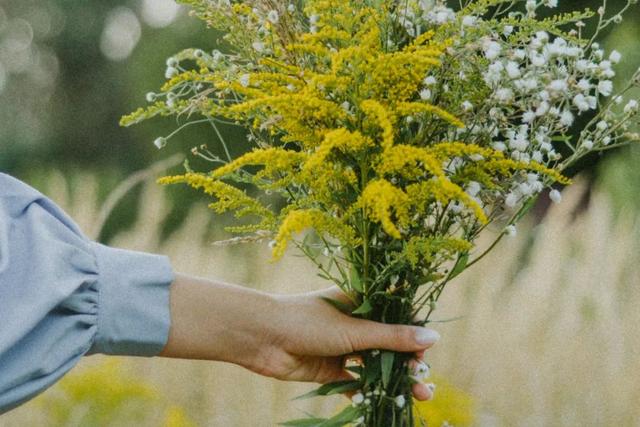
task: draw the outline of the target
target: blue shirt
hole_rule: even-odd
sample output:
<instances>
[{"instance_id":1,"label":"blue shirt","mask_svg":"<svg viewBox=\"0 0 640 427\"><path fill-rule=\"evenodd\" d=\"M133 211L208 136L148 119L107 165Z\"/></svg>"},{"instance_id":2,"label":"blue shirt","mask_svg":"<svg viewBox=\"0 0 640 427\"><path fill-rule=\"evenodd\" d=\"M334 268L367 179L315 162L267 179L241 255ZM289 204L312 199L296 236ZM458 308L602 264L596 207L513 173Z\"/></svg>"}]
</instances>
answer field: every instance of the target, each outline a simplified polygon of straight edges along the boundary
<instances>
[{"instance_id":1,"label":"blue shirt","mask_svg":"<svg viewBox=\"0 0 640 427\"><path fill-rule=\"evenodd\" d=\"M5 174L0 173L0 414L31 398L54 383L75 365L83 355L97 353L116 355L155 356L166 344L170 325L169 287L175 277L167 257L111 248L88 240L73 221L52 202L36 190Z\"/></svg>"}]
</instances>

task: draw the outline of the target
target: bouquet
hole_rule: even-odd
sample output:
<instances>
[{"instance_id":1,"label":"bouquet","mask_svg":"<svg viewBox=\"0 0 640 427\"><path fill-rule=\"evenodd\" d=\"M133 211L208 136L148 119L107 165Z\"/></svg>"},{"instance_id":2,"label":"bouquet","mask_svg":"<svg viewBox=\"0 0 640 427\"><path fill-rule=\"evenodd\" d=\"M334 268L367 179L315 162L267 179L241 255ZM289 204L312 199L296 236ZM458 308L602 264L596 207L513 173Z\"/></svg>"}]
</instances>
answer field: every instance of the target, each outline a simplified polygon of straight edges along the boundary
<instances>
[{"instance_id":1,"label":"bouquet","mask_svg":"<svg viewBox=\"0 0 640 427\"><path fill-rule=\"evenodd\" d=\"M228 230L243 234L230 242L268 241L276 260L293 245L317 265L320 275L343 290L353 304L327 301L354 316L386 323L424 325L429 322L447 283L485 256L504 236L516 234L516 224L544 191L557 203L562 195L554 186L570 184L564 171L589 153L609 150L640 138L630 126L637 121L638 101L624 98L627 91L640 83L639 71L628 84L614 92L612 79L621 56L617 51L605 52L596 41L601 30L619 21L632 0L613 14L603 8L553 15L558 0L463 0L455 10L435 0L297 0L286 3L273 0L183 0L196 16L223 35L218 50L186 49L167 60L166 82L159 92L146 95L150 105L121 119L126 126L160 115L176 115L183 124L171 135L154 141L160 149L183 126L208 122L221 146L220 155L202 144L191 151L216 166L200 173L187 166L184 174L160 179L163 184L185 183L212 196L211 208L219 213L231 211L244 221ZM284 423L291 426L418 426L412 406L411 386L428 375L428 367L410 363L412 355L374 350L361 353L363 364L350 367L354 380L324 385L310 395L353 392L352 404L331 419L311 418ZM223 122L244 128L255 148L233 159L218 127ZM493 242L485 248L476 248L478 236L494 233Z\"/></svg>"}]
</instances>

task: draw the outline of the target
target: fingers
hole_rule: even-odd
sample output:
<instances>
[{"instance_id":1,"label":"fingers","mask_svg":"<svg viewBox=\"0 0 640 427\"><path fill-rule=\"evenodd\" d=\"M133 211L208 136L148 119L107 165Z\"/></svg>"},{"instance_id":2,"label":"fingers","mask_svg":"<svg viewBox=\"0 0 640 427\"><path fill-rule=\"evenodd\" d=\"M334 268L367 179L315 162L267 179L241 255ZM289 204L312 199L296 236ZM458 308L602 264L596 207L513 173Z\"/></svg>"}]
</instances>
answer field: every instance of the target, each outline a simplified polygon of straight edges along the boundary
<instances>
[{"instance_id":1,"label":"fingers","mask_svg":"<svg viewBox=\"0 0 640 427\"><path fill-rule=\"evenodd\" d=\"M435 392L435 385L432 383L417 383L412 386L412 391L414 398L421 401L432 400Z\"/></svg>"},{"instance_id":2,"label":"fingers","mask_svg":"<svg viewBox=\"0 0 640 427\"><path fill-rule=\"evenodd\" d=\"M376 322L364 320L354 320L354 327L350 327L348 330L349 337L354 351L360 351L370 349L382 349L401 352L420 352L429 348L439 340L440 336L435 330L416 326L394 325L384 324Z\"/></svg>"}]
</instances>

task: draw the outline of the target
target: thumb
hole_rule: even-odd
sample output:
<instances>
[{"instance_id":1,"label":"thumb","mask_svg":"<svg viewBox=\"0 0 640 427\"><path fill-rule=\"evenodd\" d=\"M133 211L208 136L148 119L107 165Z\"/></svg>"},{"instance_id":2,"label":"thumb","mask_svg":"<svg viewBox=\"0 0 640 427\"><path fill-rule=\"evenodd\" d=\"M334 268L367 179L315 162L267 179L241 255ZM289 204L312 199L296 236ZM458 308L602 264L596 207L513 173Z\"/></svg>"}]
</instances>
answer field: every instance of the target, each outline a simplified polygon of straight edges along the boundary
<instances>
[{"instance_id":1,"label":"thumb","mask_svg":"<svg viewBox=\"0 0 640 427\"><path fill-rule=\"evenodd\" d=\"M439 340L440 336L435 330L422 327L381 323L367 320L355 320L355 325L349 329L350 339L355 351L371 349L381 349L402 352L415 352L427 349L434 345Z\"/></svg>"}]
</instances>

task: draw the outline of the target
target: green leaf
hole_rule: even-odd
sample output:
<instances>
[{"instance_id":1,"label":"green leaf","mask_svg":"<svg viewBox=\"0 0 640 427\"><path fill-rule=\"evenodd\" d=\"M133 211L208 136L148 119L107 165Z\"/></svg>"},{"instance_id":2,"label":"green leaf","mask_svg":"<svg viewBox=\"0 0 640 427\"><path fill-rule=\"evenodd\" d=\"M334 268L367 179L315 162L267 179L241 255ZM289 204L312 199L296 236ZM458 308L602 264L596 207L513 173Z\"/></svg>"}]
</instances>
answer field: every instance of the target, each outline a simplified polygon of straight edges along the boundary
<instances>
[{"instance_id":1,"label":"green leaf","mask_svg":"<svg viewBox=\"0 0 640 427\"><path fill-rule=\"evenodd\" d=\"M297 397L293 400L305 399L318 396L325 396L347 392L356 390L360 387L360 383L357 381L347 380L345 381L341 381L325 384L316 389L312 391Z\"/></svg>"},{"instance_id":2,"label":"green leaf","mask_svg":"<svg viewBox=\"0 0 640 427\"><path fill-rule=\"evenodd\" d=\"M345 314L350 314L352 310L352 306L350 304L337 300L327 297L321 297L324 301L330 304L336 308L337 309Z\"/></svg>"},{"instance_id":3,"label":"green leaf","mask_svg":"<svg viewBox=\"0 0 640 427\"><path fill-rule=\"evenodd\" d=\"M363 288L361 280L359 275L356 269L352 267L350 274L350 287L360 293L362 293L364 289Z\"/></svg>"},{"instance_id":4,"label":"green leaf","mask_svg":"<svg viewBox=\"0 0 640 427\"><path fill-rule=\"evenodd\" d=\"M319 427L343 427L344 425L354 421L363 414L360 408L349 405L339 413L333 417L323 422Z\"/></svg>"},{"instance_id":5,"label":"green leaf","mask_svg":"<svg viewBox=\"0 0 640 427\"><path fill-rule=\"evenodd\" d=\"M382 381L384 388L387 388L388 384L390 380L394 361L395 353L386 351L381 352L381 369Z\"/></svg>"},{"instance_id":6,"label":"green leaf","mask_svg":"<svg viewBox=\"0 0 640 427\"><path fill-rule=\"evenodd\" d=\"M328 420L325 418L308 418L304 419L300 419L279 423L280 426L299 427L318 427L324 425L322 424Z\"/></svg>"},{"instance_id":7,"label":"green leaf","mask_svg":"<svg viewBox=\"0 0 640 427\"><path fill-rule=\"evenodd\" d=\"M451 272L450 276L450 280L451 279L455 277L464 271L469 260L469 254L470 253L466 252L459 257L454 267Z\"/></svg>"},{"instance_id":8,"label":"green leaf","mask_svg":"<svg viewBox=\"0 0 640 427\"><path fill-rule=\"evenodd\" d=\"M356 309L352 311L352 314L365 314L371 312L373 308L370 302L370 301L365 299L363 303Z\"/></svg>"}]
</instances>

